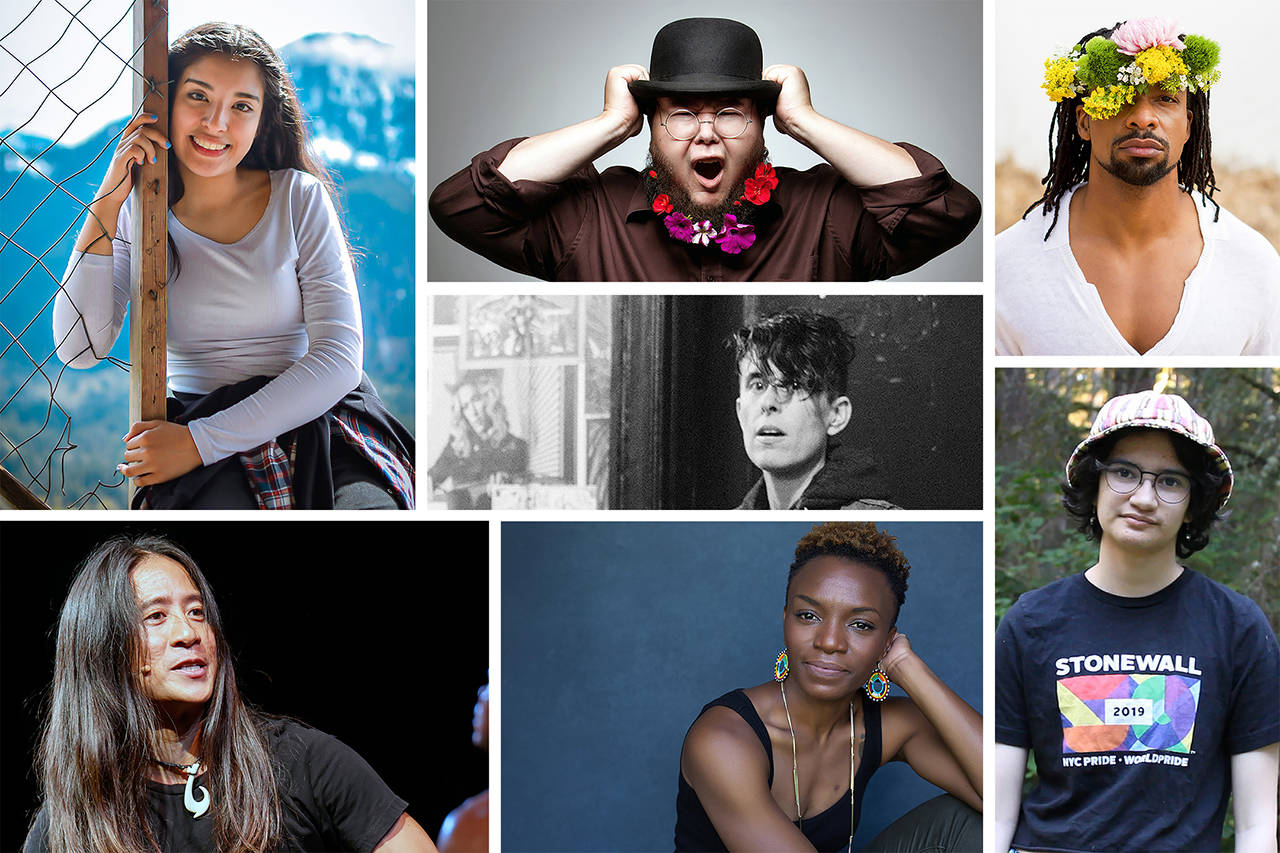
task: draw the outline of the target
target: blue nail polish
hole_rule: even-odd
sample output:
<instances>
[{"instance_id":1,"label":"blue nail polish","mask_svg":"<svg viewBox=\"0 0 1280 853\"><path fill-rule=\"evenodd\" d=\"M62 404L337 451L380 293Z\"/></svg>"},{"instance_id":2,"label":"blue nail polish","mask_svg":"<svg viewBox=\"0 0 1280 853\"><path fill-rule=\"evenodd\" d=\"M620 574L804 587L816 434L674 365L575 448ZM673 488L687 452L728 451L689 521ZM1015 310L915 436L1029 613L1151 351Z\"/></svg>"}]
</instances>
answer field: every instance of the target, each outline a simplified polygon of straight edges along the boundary
<instances>
[{"instance_id":1,"label":"blue nail polish","mask_svg":"<svg viewBox=\"0 0 1280 853\"><path fill-rule=\"evenodd\" d=\"M165 145L166 149L167 149L171 148L171 144L170 142L166 140Z\"/></svg>"}]
</instances>

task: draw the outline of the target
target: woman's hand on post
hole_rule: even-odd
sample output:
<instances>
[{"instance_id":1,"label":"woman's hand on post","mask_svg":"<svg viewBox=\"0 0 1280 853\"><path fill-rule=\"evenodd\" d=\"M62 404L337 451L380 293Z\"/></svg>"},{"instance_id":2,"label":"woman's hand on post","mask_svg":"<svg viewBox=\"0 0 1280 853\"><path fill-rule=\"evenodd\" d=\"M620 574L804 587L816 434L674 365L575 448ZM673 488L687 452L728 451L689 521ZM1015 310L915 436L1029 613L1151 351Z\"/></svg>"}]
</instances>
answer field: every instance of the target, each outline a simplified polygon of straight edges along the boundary
<instances>
[{"instance_id":1,"label":"woman's hand on post","mask_svg":"<svg viewBox=\"0 0 1280 853\"><path fill-rule=\"evenodd\" d=\"M124 439L125 444L124 463L117 466L118 470L133 481L135 488L167 482L200 467L203 462L187 426L161 421L142 421L134 424Z\"/></svg>"},{"instance_id":2,"label":"woman's hand on post","mask_svg":"<svg viewBox=\"0 0 1280 853\"><path fill-rule=\"evenodd\" d=\"M108 200L116 205L123 205L132 187L132 166L150 162L154 163L171 146L165 135L152 126L158 119L158 115L143 113L130 121L123 131L99 191L97 199Z\"/></svg>"}]
</instances>

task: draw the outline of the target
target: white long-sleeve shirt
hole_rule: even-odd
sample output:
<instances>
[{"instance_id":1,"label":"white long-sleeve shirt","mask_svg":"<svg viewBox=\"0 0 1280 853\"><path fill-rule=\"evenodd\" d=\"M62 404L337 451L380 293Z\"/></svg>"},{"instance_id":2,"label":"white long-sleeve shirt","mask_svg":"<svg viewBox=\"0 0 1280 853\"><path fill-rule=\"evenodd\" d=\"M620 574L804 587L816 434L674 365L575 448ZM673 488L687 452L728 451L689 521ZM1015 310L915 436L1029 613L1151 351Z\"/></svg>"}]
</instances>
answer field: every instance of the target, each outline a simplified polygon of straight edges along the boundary
<instances>
[{"instance_id":1,"label":"white long-sleeve shirt","mask_svg":"<svg viewBox=\"0 0 1280 853\"><path fill-rule=\"evenodd\" d=\"M170 391L203 394L256 375L276 377L246 399L214 415L187 424L205 465L235 453L249 450L326 412L359 383L362 373L363 342L360 308L351 259L336 212L324 186L313 176L295 169L270 172L271 198L261 219L246 236L231 244L221 244L188 230L170 211L167 227L182 260L179 273L168 281L167 378ZM54 306L53 323L59 358L73 367L91 367L108 354L121 330L130 292L130 219L128 203L121 208L112 256L73 252Z\"/></svg>"}]
</instances>

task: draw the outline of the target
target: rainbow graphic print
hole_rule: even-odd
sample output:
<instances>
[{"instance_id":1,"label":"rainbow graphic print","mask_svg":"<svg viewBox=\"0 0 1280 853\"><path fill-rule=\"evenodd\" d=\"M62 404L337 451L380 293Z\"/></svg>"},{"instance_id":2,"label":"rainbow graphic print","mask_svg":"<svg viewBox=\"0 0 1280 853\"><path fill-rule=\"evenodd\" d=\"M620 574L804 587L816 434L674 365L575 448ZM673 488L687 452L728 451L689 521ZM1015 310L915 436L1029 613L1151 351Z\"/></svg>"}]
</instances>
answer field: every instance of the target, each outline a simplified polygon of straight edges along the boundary
<instances>
[{"instance_id":1,"label":"rainbow graphic print","mask_svg":"<svg viewBox=\"0 0 1280 853\"><path fill-rule=\"evenodd\" d=\"M1140 674L1116 674L1112 675L1084 675L1059 679L1057 683L1057 694L1063 729L1063 752L1138 752L1151 750L1190 753L1201 685L1199 679L1180 675Z\"/></svg>"}]
</instances>

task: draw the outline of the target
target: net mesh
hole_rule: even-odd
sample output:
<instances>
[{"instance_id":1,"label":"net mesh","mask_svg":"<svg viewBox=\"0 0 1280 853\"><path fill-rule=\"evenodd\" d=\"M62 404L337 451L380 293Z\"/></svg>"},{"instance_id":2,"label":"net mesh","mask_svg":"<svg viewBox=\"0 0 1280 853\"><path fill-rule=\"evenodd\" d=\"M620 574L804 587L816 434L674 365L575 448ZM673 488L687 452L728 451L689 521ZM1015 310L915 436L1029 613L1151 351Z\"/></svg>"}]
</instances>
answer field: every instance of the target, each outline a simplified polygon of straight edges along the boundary
<instances>
[{"instance_id":1,"label":"net mesh","mask_svg":"<svg viewBox=\"0 0 1280 853\"><path fill-rule=\"evenodd\" d=\"M123 133L123 123L86 135L94 114L122 81L143 80L149 95L158 88L144 82L142 49L151 37L166 38L164 29L133 38L133 0L90 0L74 7L57 0L40 0L22 8L10 3L0 15L0 130L0 372L0 464L34 495L55 508L124 507L126 500L125 479L115 469L127 424L128 379L127 334L110 353L95 353L102 366L70 377L56 350L64 341L51 334L53 306L80 227L100 189L98 183Z\"/></svg>"}]
</instances>

